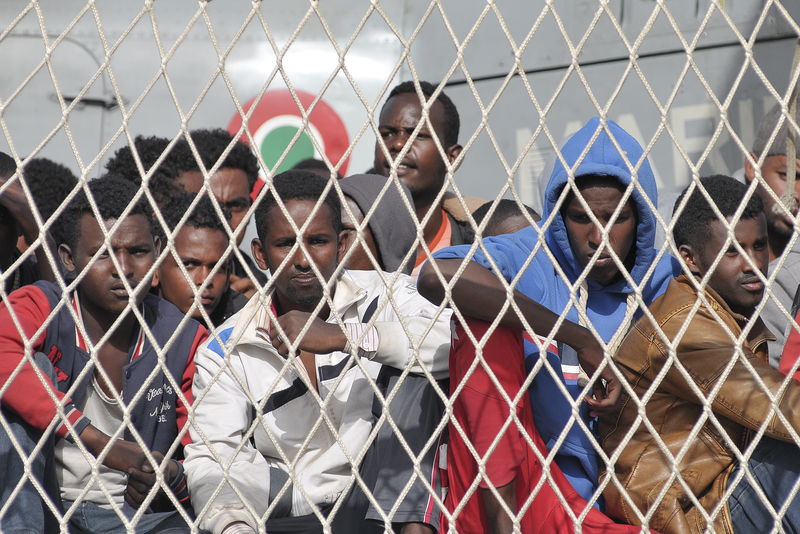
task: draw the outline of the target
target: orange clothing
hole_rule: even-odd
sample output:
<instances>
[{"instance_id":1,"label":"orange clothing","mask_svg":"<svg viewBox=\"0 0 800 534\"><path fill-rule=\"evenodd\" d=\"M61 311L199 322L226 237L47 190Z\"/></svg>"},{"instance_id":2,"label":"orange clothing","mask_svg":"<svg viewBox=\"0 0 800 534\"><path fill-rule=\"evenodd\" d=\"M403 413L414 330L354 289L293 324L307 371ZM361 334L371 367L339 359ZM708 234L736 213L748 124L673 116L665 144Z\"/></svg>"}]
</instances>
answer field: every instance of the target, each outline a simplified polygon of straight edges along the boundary
<instances>
[{"instance_id":1,"label":"orange clothing","mask_svg":"<svg viewBox=\"0 0 800 534\"><path fill-rule=\"evenodd\" d=\"M452 227L447 213L442 209L442 223L436 234L430 243L428 243L428 247L431 253L433 253L444 248L451 246L452 236ZM419 253L417 256L414 269L411 274L412 277L417 277L422 264L430 257L426 254Z\"/></svg>"}]
</instances>

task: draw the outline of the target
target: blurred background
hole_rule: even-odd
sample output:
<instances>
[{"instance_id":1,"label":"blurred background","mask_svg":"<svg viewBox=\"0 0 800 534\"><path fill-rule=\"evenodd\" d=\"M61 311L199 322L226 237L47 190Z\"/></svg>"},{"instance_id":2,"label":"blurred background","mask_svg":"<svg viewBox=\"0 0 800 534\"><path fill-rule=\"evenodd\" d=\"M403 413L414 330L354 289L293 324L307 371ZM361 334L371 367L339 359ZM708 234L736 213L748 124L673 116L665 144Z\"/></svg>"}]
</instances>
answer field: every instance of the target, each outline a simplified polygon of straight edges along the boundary
<instances>
[{"instance_id":1,"label":"blurred background","mask_svg":"<svg viewBox=\"0 0 800 534\"><path fill-rule=\"evenodd\" d=\"M377 115L388 91L399 81L415 78L443 84L462 115L461 144L468 148L454 180L461 193L491 199L515 189L523 201L539 210L541 178L554 158L554 148L590 117L601 113L618 122L648 148L665 205L695 174L732 173L741 167L759 118L787 89L800 12L800 1L777 3L749 0L658 2L651 0L563 0L558 2L503 0L466 0L367 2L340 0L278 2L160 0L148 2L61 0L5 0L0 7L0 59L5 70L0 79L0 149L20 158L46 156L66 165L82 177L97 177L108 157L138 134L179 137L183 129L223 127L237 133L244 119L250 135L243 137L260 153L265 177L309 156L323 157L345 175L371 168ZM307 127L301 117L309 110Z\"/></svg>"}]
</instances>

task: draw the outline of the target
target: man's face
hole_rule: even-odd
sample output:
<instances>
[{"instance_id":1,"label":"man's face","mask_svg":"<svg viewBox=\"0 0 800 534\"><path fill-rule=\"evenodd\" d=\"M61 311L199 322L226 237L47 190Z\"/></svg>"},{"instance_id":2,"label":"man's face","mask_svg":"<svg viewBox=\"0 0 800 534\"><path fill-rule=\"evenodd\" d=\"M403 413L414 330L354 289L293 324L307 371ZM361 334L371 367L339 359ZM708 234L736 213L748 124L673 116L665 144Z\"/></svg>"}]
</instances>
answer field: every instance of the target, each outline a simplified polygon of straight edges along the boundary
<instances>
[{"instance_id":1,"label":"man's face","mask_svg":"<svg viewBox=\"0 0 800 534\"><path fill-rule=\"evenodd\" d=\"M294 252L292 249L297 237L288 220L277 206L269 210L263 222L266 226L263 243L258 239L253 239L253 254L259 266L270 271L275 282L275 290L280 313L296 310L311 312L323 296L322 284L330 279L339 262L344 251L344 243L334 228L329 205L323 204L312 219L301 239L308 252L308 256L298 247ZM312 200L293 199L286 202L285 206L291 218L299 229L307 221L316 203ZM311 266L313 262L322 275L322 279L317 278ZM289 259L282 269L277 269L288 255Z\"/></svg>"},{"instance_id":2,"label":"man's face","mask_svg":"<svg viewBox=\"0 0 800 534\"><path fill-rule=\"evenodd\" d=\"M243 170L234 168L221 168L211 177L210 184L212 192L222 207L229 210L231 217L229 222L233 231L237 229L245 220L246 213L251 204L249 181L247 175ZM245 232L241 232L237 238L237 246L241 243Z\"/></svg>"},{"instance_id":3,"label":"man's face","mask_svg":"<svg viewBox=\"0 0 800 534\"><path fill-rule=\"evenodd\" d=\"M191 171L181 171L175 180L177 186L190 193L197 193L202 189L204 181L202 172L198 170Z\"/></svg>"},{"instance_id":4,"label":"man's face","mask_svg":"<svg viewBox=\"0 0 800 534\"><path fill-rule=\"evenodd\" d=\"M136 291L133 299L137 305L144 299L150 288L150 280L147 276L158 252L158 240L154 239L149 221L144 215L139 214L128 216L110 237L110 251L107 247L98 256L95 262L89 266L90 261L97 252L104 248L103 233L94 215L84 214L79 220L79 237L74 249L62 244L59 248L59 254L68 271L76 274L87 271L79 285L82 307L114 316L125 310L129 303L129 295L121 280L126 279L132 290ZM104 226L108 231L116 221L114 218L103 221ZM120 265L120 271L115 267L111 258L113 252Z\"/></svg>"},{"instance_id":5,"label":"man's face","mask_svg":"<svg viewBox=\"0 0 800 534\"><path fill-rule=\"evenodd\" d=\"M706 275L718 255L722 254L722 258L710 277L708 284L729 306L736 313L749 317L764 295L764 285L758 277L758 272L766 276L769 259L767 240L767 224L764 214L759 214L757 218L744 219L739 221L734 228L734 238L746 253L741 255L732 242L728 249L723 249L727 235L726 227L719 221L711 221L703 250L696 251L685 245L680 248L681 255L693 273L702 277Z\"/></svg>"},{"instance_id":6,"label":"man's face","mask_svg":"<svg viewBox=\"0 0 800 534\"><path fill-rule=\"evenodd\" d=\"M363 228L363 240L360 244L357 239L356 227L362 224L364 219L364 215L358 205L348 197L344 197L353 213L354 219L351 219L343 208L342 211L342 224L343 232L344 250L347 251L351 248L356 248L350 255L345 268L352 270L374 270L374 266L367 254L366 250L369 250L372 255L380 265L381 261L373 235L368 225Z\"/></svg>"},{"instance_id":7,"label":"man's face","mask_svg":"<svg viewBox=\"0 0 800 534\"><path fill-rule=\"evenodd\" d=\"M786 238L790 237L794 226L793 217L787 215L785 211L763 187L759 187L758 191L763 203L769 232ZM761 168L762 176L767 186L779 197L786 191L787 157L783 155L767 156ZM747 179L752 180L755 175L753 167L746 163L745 168ZM800 204L800 179L795 184L794 198ZM800 159L798 159L798 172L800 176ZM792 213L797 214L797 204Z\"/></svg>"},{"instance_id":8,"label":"man's face","mask_svg":"<svg viewBox=\"0 0 800 534\"><path fill-rule=\"evenodd\" d=\"M215 310L228 287L229 277L229 269L227 260L212 276L213 269L223 260L229 241L225 233L216 229L184 226L175 237L174 245L175 251L189 276L188 281L181 271L178 263L172 254L167 255L159 270L159 277L161 296L173 304L185 315L195 302L195 293L208 278L208 283L199 295L198 304L192 315L196 319L202 319L201 307L210 315Z\"/></svg>"},{"instance_id":9,"label":"man's face","mask_svg":"<svg viewBox=\"0 0 800 534\"><path fill-rule=\"evenodd\" d=\"M381 139L376 140L374 167L378 173L388 177L391 171L390 167L404 147L418 123L422 121L423 125L408 151L397 167L397 176L410 190L414 199L432 200L442 187L447 173L446 166L433 140L434 135L438 137L451 164L461 151L460 145L445 146L444 135L445 115L444 106L439 102L435 102L430 109L430 122L433 127L432 132L423 118L422 107L416 94L399 94L389 99L382 108L379 119L379 131ZM386 145L390 158L385 157L382 144Z\"/></svg>"},{"instance_id":10,"label":"man's face","mask_svg":"<svg viewBox=\"0 0 800 534\"><path fill-rule=\"evenodd\" d=\"M599 256L588 275L589 278L603 285L608 285L616 281L621 273L611 254L612 249L621 262L625 262L635 243L636 235L636 213L630 198L626 202L612 225L608 227L611 217L622 199L623 191L612 185L605 185L601 182L594 181L583 187L579 184L579 190L591 211L602 226L608 228L608 245L604 244L601 228L592 221L576 195L563 209L562 214L573 253L580 267L584 268L599 249Z\"/></svg>"}]
</instances>

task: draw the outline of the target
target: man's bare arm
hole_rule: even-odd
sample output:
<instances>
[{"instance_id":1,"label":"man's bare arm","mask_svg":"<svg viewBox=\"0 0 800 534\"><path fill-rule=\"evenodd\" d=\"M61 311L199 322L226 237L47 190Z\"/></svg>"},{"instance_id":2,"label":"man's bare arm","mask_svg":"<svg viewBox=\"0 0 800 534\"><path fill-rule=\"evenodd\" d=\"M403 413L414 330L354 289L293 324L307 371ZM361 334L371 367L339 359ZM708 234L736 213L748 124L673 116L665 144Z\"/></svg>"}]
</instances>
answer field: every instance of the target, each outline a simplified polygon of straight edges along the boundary
<instances>
[{"instance_id":1,"label":"man's bare arm","mask_svg":"<svg viewBox=\"0 0 800 534\"><path fill-rule=\"evenodd\" d=\"M493 321L501 312L506 302L507 292L496 275L475 262L470 261L451 289L451 300L463 315L488 322ZM602 369L600 375L607 383L604 389L599 380L595 383L594 398L586 398L594 415L613 410L621 392L620 384L610 369L605 366L603 348L587 328L565 319L554 334L554 339L575 348L583 368L591 375L598 369ZM540 335L547 335L553 330L558 320L558 315L514 289L513 299L532 330ZM433 303L441 303L445 297L445 288L429 262L423 268L418 279L418 291ZM437 259L436 264L446 281L450 282L464 260L460 259ZM508 307L499 322L503 325L524 330L523 321L513 308Z\"/></svg>"}]
</instances>

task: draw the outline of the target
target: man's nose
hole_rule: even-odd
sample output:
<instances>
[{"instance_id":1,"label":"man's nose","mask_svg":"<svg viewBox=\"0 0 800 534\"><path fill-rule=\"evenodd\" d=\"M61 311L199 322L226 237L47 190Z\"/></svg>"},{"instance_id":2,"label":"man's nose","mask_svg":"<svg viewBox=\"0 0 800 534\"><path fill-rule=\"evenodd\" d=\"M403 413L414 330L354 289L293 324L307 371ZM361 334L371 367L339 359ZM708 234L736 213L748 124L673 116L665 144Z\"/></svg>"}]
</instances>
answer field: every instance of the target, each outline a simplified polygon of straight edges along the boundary
<instances>
[{"instance_id":1,"label":"man's nose","mask_svg":"<svg viewBox=\"0 0 800 534\"><path fill-rule=\"evenodd\" d=\"M598 248L602 245L603 241L603 237L602 228L598 224L592 223L590 227L588 238L589 243L594 249Z\"/></svg>"},{"instance_id":2,"label":"man's nose","mask_svg":"<svg viewBox=\"0 0 800 534\"><path fill-rule=\"evenodd\" d=\"M797 173L797 180L795 183L794 196L795 204L795 208L797 208L800 204L800 169Z\"/></svg>"},{"instance_id":3,"label":"man's nose","mask_svg":"<svg viewBox=\"0 0 800 534\"><path fill-rule=\"evenodd\" d=\"M131 255L124 251L122 251L115 254L119 267L114 266L114 270L113 274L118 276L122 275L122 277L126 278L130 278L132 275L132 260Z\"/></svg>"},{"instance_id":4,"label":"man's nose","mask_svg":"<svg viewBox=\"0 0 800 534\"><path fill-rule=\"evenodd\" d=\"M196 287L200 287L206 280L210 275L212 269L207 266L203 266L205 267L200 267L194 270L192 277L193 278L193 282ZM213 285L211 281L210 280L208 286L209 290Z\"/></svg>"},{"instance_id":5,"label":"man's nose","mask_svg":"<svg viewBox=\"0 0 800 534\"><path fill-rule=\"evenodd\" d=\"M299 269L306 270L310 268L310 264L307 256L302 249L298 246L297 250L296 250L292 259L292 262L295 267Z\"/></svg>"},{"instance_id":6,"label":"man's nose","mask_svg":"<svg viewBox=\"0 0 800 534\"><path fill-rule=\"evenodd\" d=\"M740 255L741 262L740 271L747 273L754 273L758 270L764 270L766 264L762 265L764 257L764 254L759 254L755 249L748 249L746 254Z\"/></svg>"},{"instance_id":7,"label":"man's nose","mask_svg":"<svg viewBox=\"0 0 800 534\"><path fill-rule=\"evenodd\" d=\"M392 153L399 153L404 147L408 140L408 136L405 132L401 132L392 136L389 143L387 147Z\"/></svg>"}]
</instances>

